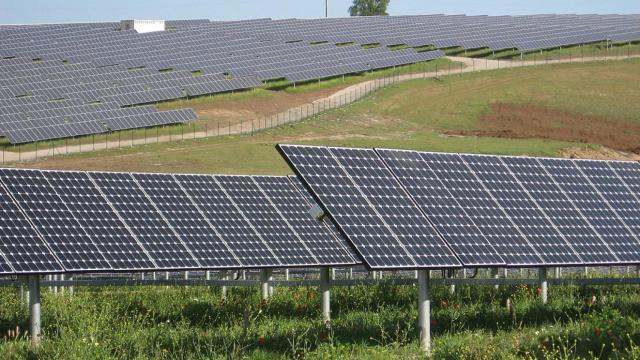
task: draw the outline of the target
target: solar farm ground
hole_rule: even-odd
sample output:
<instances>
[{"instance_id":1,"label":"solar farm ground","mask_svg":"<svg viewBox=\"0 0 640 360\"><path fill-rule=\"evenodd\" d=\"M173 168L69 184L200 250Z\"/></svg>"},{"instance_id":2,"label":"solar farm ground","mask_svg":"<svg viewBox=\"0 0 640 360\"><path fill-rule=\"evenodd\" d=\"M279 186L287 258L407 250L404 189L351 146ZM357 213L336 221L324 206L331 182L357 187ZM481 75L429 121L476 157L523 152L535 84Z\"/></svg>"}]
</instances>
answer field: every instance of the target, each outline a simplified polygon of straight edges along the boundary
<instances>
[{"instance_id":1,"label":"solar farm ground","mask_svg":"<svg viewBox=\"0 0 640 360\"><path fill-rule=\"evenodd\" d=\"M4 338L0 343L0 354L3 359L52 359L56 358L97 359L119 358L142 359L423 359L416 341L415 301L417 296L415 287L378 285L332 289L333 328L329 331L321 325L317 288L277 288L269 301L261 303L258 288L234 288L229 290L227 300L221 301L219 289L203 287L140 287L76 288L73 296L43 292L43 329L45 338L38 353L33 353L24 329L28 328L28 313L14 289L0 288L0 332ZM432 293L433 359L570 359L585 358L637 359L640 355L640 321L637 316L640 300L636 286L607 286L551 287L547 306L541 304L535 288L523 286L493 287L459 286L454 296L444 287L434 287ZM515 307L510 312L505 306L506 298L511 298Z\"/></svg>"},{"instance_id":2,"label":"solar farm ground","mask_svg":"<svg viewBox=\"0 0 640 360\"><path fill-rule=\"evenodd\" d=\"M640 88L631 85L640 82L640 59L618 61L549 65L534 67L496 70L434 79L408 81L382 90L356 103L297 123L259 132L250 136L230 136L156 144L112 150L52 157L35 162L26 162L24 166L57 169L257 174L286 174L291 172L274 148L275 143L294 143L339 146L405 148L421 150L478 153L559 156L566 155L607 158L636 159L640 140L640 103L636 102L640 94ZM291 94L243 93L229 103L216 100L198 105L199 111L230 112L249 111L272 97L283 99Z\"/></svg>"}]
</instances>

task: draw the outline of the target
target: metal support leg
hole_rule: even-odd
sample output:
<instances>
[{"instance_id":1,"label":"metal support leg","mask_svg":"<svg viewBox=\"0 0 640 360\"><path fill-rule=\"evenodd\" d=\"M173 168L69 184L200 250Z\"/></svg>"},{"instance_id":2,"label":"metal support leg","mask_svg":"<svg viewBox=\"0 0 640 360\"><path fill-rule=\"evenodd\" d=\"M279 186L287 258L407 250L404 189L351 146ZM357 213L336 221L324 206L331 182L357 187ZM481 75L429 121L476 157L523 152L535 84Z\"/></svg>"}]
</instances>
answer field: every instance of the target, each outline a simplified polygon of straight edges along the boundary
<instances>
[{"instance_id":1,"label":"metal support leg","mask_svg":"<svg viewBox=\"0 0 640 360\"><path fill-rule=\"evenodd\" d=\"M227 298L227 286L222 286L221 289L221 296L223 300L226 300ZM228 277L226 270L225 272L221 272L222 279L225 280L229 280L229 275Z\"/></svg>"},{"instance_id":2,"label":"metal support leg","mask_svg":"<svg viewBox=\"0 0 640 360\"><path fill-rule=\"evenodd\" d=\"M290 276L289 269L285 269L285 280L288 281L290 280Z\"/></svg>"},{"instance_id":3,"label":"metal support leg","mask_svg":"<svg viewBox=\"0 0 640 360\"><path fill-rule=\"evenodd\" d=\"M38 275L29 276L29 298L30 320L30 326L29 330L31 335L32 345L35 347L39 346L41 338L41 312L40 289L40 279Z\"/></svg>"},{"instance_id":4,"label":"metal support leg","mask_svg":"<svg viewBox=\"0 0 640 360\"><path fill-rule=\"evenodd\" d=\"M321 303L321 310L323 321L326 325L330 324L331 317L330 316L330 270L328 267L320 268L320 281Z\"/></svg>"},{"instance_id":5,"label":"metal support leg","mask_svg":"<svg viewBox=\"0 0 640 360\"><path fill-rule=\"evenodd\" d=\"M548 298L548 290L547 273L547 269L545 268L540 268L539 271L539 275L540 285L541 293L540 291L541 299L543 304L547 304Z\"/></svg>"},{"instance_id":6,"label":"metal support leg","mask_svg":"<svg viewBox=\"0 0 640 360\"><path fill-rule=\"evenodd\" d=\"M420 334L420 346L427 356L430 356L431 348L430 319L430 296L429 292L430 282L430 275L429 270L418 270L418 327Z\"/></svg>"},{"instance_id":7,"label":"metal support leg","mask_svg":"<svg viewBox=\"0 0 640 360\"><path fill-rule=\"evenodd\" d=\"M555 279L559 279L561 276L561 269L559 267L555 267L554 270L554 277Z\"/></svg>"},{"instance_id":8,"label":"metal support leg","mask_svg":"<svg viewBox=\"0 0 640 360\"><path fill-rule=\"evenodd\" d=\"M268 292L268 296L271 297L274 295L274 288L272 284L273 278L272 271L269 271L269 275L268 279L269 283Z\"/></svg>"},{"instance_id":9,"label":"metal support leg","mask_svg":"<svg viewBox=\"0 0 640 360\"><path fill-rule=\"evenodd\" d=\"M495 268L491 269L492 278L499 279L499 273L498 268ZM496 291L497 290L499 289L499 285L496 284L495 287Z\"/></svg>"},{"instance_id":10,"label":"metal support leg","mask_svg":"<svg viewBox=\"0 0 640 360\"><path fill-rule=\"evenodd\" d=\"M262 269L260 272L261 292L262 296L262 300L267 300L269 297L269 276L270 270L266 269Z\"/></svg>"}]
</instances>

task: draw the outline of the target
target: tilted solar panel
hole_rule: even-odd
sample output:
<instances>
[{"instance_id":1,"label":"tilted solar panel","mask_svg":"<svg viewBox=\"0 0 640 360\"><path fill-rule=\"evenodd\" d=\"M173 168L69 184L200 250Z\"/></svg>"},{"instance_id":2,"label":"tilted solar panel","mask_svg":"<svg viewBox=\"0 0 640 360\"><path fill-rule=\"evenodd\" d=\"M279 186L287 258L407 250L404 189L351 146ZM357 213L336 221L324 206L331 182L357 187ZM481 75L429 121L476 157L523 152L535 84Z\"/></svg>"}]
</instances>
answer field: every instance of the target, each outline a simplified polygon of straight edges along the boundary
<instances>
[{"instance_id":1,"label":"tilted solar panel","mask_svg":"<svg viewBox=\"0 0 640 360\"><path fill-rule=\"evenodd\" d=\"M278 149L336 223L340 230L355 247L370 268L430 268L459 267L461 264L386 167L373 150L326 148L306 146L278 145Z\"/></svg>"},{"instance_id":2,"label":"tilted solar panel","mask_svg":"<svg viewBox=\"0 0 640 360\"><path fill-rule=\"evenodd\" d=\"M93 240L78 221L70 215L70 211L65 202L57 194L41 171L34 170L0 169L0 179L16 203L30 220L35 230L42 235L45 243L66 270L71 271L95 271L110 270L111 266L101 253Z\"/></svg>"}]
</instances>

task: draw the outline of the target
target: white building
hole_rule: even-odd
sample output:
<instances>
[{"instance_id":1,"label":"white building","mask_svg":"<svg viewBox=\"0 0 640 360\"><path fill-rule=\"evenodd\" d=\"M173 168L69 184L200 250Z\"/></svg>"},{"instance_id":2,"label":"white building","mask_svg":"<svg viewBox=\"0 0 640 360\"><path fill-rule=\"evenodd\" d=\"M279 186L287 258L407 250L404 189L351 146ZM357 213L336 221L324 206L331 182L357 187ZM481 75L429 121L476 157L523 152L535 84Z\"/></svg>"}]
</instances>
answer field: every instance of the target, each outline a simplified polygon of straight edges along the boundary
<instances>
[{"instance_id":1,"label":"white building","mask_svg":"<svg viewBox=\"0 0 640 360\"><path fill-rule=\"evenodd\" d=\"M161 31L165 30L165 20L122 20L120 28L122 30L134 30L139 33L143 33Z\"/></svg>"}]
</instances>

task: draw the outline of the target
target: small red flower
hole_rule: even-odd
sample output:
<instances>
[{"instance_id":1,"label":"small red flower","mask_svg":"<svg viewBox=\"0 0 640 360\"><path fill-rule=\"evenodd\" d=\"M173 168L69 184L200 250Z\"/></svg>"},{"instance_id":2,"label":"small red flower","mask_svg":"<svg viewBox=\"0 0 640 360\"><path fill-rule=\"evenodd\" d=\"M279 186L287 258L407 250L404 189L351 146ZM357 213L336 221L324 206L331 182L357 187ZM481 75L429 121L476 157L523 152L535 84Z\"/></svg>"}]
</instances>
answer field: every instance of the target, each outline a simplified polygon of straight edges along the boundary
<instances>
[{"instance_id":1,"label":"small red flower","mask_svg":"<svg viewBox=\"0 0 640 360\"><path fill-rule=\"evenodd\" d=\"M542 288L537 287L539 288L536 289L536 292L539 296L542 292Z\"/></svg>"},{"instance_id":2,"label":"small red flower","mask_svg":"<svg viewBox=\"0 0 640 360\"><path fill-rule=\"evenodd\" d=\"M453 307L455 310L459 310L460 309L460 305L458 304L454 304Z\"/></svg>"},{"instance_id":3,"label":"small red flower","mask_svg":"<svg viewBox=\"0 0 640 360\"><path fill-rule=\"evenodd\" d=\"M607 322L610 326L612 324L612 320L608 320Z\"/></svg>"},{"instance_id":4,"label":"small red flower","mask_svg":"<svg viewBox=\"0 0 640 360\"><path fill-rule=\"evenodd\" d=\"M447 300L442 300L441 299L440 304L442 307L446 307L448 304Z\"/></svg>"},{"instance_id":5,"label":"small red flower","mask_svg":"<svg viewBox=\"0 0 640 360\"><path fill-rule=\"evenodd\" d=\"M601 330L599 328L595 328L594 333L596 337L600 337L601 333Z\"/></svg>"},{"instance_id":6,"label":"small red flower","mask_svg":"<svg viewBox=\"0 0 640 360\"><path fill-rule=\"evenodd\" d=\"M265 344L265 340L264 336L260 336L257 341L258 345L262 346L263 345Z\"/></svg>"},{"instance_id":7,"label":"small red flower","mask_svg":"<svg viewBox=\"0 0 640 360\"><path fill-rule=\"evenodd\" d=\"M608 331L607 332L607 336L610 338L612 338L614 335L612 331L610 330Z\"/></svg>"}]
</instances>

